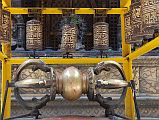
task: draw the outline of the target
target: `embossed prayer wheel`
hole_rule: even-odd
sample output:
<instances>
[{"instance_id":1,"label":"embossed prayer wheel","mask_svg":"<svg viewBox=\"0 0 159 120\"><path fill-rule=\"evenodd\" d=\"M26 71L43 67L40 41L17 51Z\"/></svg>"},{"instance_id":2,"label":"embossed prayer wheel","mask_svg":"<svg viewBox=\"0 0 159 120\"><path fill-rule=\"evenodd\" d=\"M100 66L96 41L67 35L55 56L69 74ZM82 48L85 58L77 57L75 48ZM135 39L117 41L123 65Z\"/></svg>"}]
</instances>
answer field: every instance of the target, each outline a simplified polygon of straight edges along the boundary
<instances>
[{"instance_id":1,"label":"embossed prayer wheel","mask_svg":"<svg viewBox=\"0 0 159 120\"><path fill-rule=\"evenodd\" d=\"M29 50L42 50L43 48L43 41L42 37L43 39L42 32L42 25L40 21L36 20L31 20L27 22L26 29L26 49Z\"/></svg>"},{"instance_id":2,"label":"embossed prayer wheel","mask_svg":"<svg viewBox=\"0 0 159 120\"><path fill-rule=\"evenodd\" d=\"M97 50L104 50L109 48L109 24L104 22L97 22L99 23L95 23L93 26L93 28L94 32L93 30L94 34L94 48Z\"/></svg>"},{"instance_id":3,"label":"embossed prayer wheel","mask_svg":"<svg viewBox=\"0 0 159 120\"><path fill-rule=\"evenodd\" d=\"M62 37L61 46L61 50L64 52L71 52L75 51L76 48L77 36L78 29L76 25L71 24L67 24L63 26L62 29Z\"/></svg>"},{"instance_id":4,"label":"embossed prayer wheel","mask_svg":"<svg viewBox=\"0 0 159 120\"><path fill-rule=\"evenodd\" d=\"M131 16L131 24L132 32L131 30L132 34L132 40L131 38L130 43L133 43L142 42L143 38L143 34L142 21L141 6L141 1L139 0L132 0L132 4L130 8Z\"/></svg>"},{"instance_id":5,"label":"embossed prayer wheel","mask_svg":"<svg viewBox=\"0 0 159 120\"><path fill-rule=\"evenodd\" d=\"M131 20L131 13L129 10L129 12L125 14L125 40L127 44L130 44L132 40L132 33Z\"/></svg>"},{"instance_id":6,"label":"embossed prayer wheel","mask_svg":"<svg viewBox=\"0 0 159 120\"><path fill-rule=\"evenodd\" d=\"M3 40L8 41L10 42L11 40L11 16L10 12L6 11L7 10L2 10L2 28Z\"/></svg>"},{"instance_id":7,"label":"embossed prayer wheel","mask_svg":"<svg viewBox=\"0 0 159 120\"><path fill-rule=\"evenodd\" d=\"M142 16L143 24L144 36L146 36L148 38L152 38L155 30L159 28L159 0L141 0L141 6Z\"/></svg>"}]
</instances>

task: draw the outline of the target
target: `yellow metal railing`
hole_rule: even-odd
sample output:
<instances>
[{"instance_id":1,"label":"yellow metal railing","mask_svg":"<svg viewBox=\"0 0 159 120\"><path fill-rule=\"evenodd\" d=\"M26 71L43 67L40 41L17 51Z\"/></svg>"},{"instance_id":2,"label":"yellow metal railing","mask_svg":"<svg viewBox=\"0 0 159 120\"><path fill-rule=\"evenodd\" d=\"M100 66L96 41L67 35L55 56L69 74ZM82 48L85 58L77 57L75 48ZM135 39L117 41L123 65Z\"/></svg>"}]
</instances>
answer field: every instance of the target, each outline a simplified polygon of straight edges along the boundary
<instances>
[{"instance_id":1,"label":"yellow metal railing","mask_svg":"<svg viewBox=\"0 0 159 120\"><path fill-rule=\"evenodd\" d=\"M66 58L68 59L64 58L65 59L61 58L39 58L47 64L57 64L55 65L60 64L96 64L102 61L106 61L111 60L115 61L119 63L124 63L124 61L125 63L124 58ZM7 60L11 63L9 64L21 64L25 61L29 59L27 58L12 58Z\"/></svg>"},{"instance_id":2,"label":"yellow metal railing","mask_svg":"<svg viewBox=\"0 0 159 120\"><path fill-rule=\"evenodd\" d=\"M105 12L105 14L124 14L128 12L128 9L126 8L110 8L112 9L108 8L14 8L10 7L12 8L6 8L4 9L8 11L12 14L29 14L29 10L40 10L41 13L39 14L63 14L63 10L70 10L74 11L74 14L95 14L95 11L98 10L104 10Z\"/></svg>"}]
</instances>

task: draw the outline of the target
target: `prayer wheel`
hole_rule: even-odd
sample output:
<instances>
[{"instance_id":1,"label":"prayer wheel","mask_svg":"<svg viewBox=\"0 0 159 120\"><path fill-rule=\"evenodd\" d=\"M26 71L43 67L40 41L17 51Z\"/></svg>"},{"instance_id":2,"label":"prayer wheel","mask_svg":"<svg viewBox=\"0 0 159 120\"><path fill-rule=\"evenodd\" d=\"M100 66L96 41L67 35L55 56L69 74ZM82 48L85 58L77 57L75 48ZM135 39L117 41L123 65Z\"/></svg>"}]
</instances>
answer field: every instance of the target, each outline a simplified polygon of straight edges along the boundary
<instances>
[{"instance_id":1,"label":"prayer wheel","mask_svg":"<svg viewBox=\"0 0 159 120\"><path fill-rule=\"evenodd\" d=\"M8 41L10 42L11 40L11 16L10 12L6 11L7 10L2 10L2 32L3 36L2 34L3 40Z\"/></svg>"},{"instance_id":2,"label":"prayer wheel","mask_svg":"<svg viewBox=\"0 0 159 120\"><path fill-rule=\"evenodd\" d=\"M65 24L62 28L62 37L61 46L61 50L64 52L71 52L75 51L76 48L77 36L78 29L76 25L70 24Z\"/></svg>"},{"instance_id":3,"label":"prayer wheel","mask_svg":"<svg viewBox=\"0 0 159 120\"><path fill-rule=\"evenodd\" d=\"M152 38L155 30L159 28L159 0L141 0L141 6L142 16L143 24L144 36L147 38Z\"/></svg>"},{"instance_id":4,"label":"prayer wheel","mask_svg":"<svg viewBox=\"0 0 159 120\"><path fill-rule=\"evenodd\" d=\"M40 21L36 20L31 20L27 22L26 29L26 49L29 50L42 50L43 48L43 40L42 29L42 25Z\"/></svg>"},{"instance_id":5,"label":"prayer wheel","mask_svg":"<svg viewBox=\"0 0 159 120\"><path fill-rule=\"evenodd\" d=\"M97 50L104 50L109 48L109 24L104 22L98 22L93 25L93 28L94 32L93 30L94 34L94 48Z\"/></svg>"},{"instance_id":6,"label":"prayer wheel","mask_svg":"<svg viewBox=\"0 0 159 120\"><path fill-rule=\"evenodd\" d=\"M133 43L142 42L143 38L143 34L142 21L141 7L141 3L140 0L132 0L132 5L130 6L131 18L131 26L132 32L131 30L132 35L132 39L128 42Z\"/></svg>"},{"instance_id":7,"label":"prayer wheel","mask_svg":"<svg viewBox=\"0 0 159 120\"><path fill-rule=\"evenodd\" d=\"M125 39L126 43L130 44L132 40L132 33L131 20L131 12L130 11L126 14L125 15Z\"/></svg>"}]
</instances>

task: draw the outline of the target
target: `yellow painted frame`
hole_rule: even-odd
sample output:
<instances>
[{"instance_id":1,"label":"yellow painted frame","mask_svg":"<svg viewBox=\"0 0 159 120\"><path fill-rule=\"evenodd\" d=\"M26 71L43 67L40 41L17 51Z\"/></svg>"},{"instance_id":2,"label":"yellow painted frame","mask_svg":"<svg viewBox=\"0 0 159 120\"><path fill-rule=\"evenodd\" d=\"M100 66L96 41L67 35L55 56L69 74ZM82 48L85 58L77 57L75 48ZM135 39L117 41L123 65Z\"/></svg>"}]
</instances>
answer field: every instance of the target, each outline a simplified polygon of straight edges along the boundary
<instances>
[{"instance_id":1,"label":"yellow painted frame","mask_svg":"<svg viewBox=\"0 0 159 120\"><path fill-rule=\"evenodd\" d=\"M128 81L132 80L132 61L141 55L145 54L146 53L159 46L159 37L156 38L150 42L146 44L137 50L133 52L131 52L131 45L125 43L125 32L124 15L129 9L130 3L131 5L131 0L120 0L121 4L120 7L122 8L111 8L113 9L103 8L64 8L67 9L73 9L75 10L75 14L93 14L95 13L95 9L106 9L106 13L109 14L120 14L121 16L121 26L122 46L122 57L116 58L72 58L68 59L58 58L39 58L42 60L47 64L95 64L101 61L112 60L123 64L123 68L125 72ZM11 47L9 43L2 43L2 52L0 52L0 61L2 61L2 79L1 100L1 110L2 108L2 104L4 96L4 92L6 84L6 80L12 81L11 80L11 65L14 64L20 64L29 58L17 58L11 57ZM128 89L127 94L125 100L125 115L133 120L135 120L135 111L134 106L133 97L131 89ZM28 9L32 9L30 8L12 8L10 4L11 0L2 0L3 6L3 8L11 12L11 14L28 14ZM62 9L60 8L32 8L35 9L40 9L42 10L42 14L62 14ZM9 93L7 97L7 103L5 111L5 118L11 117L10 116L11 96L11 91L9 88Z\"/></svg>"},{"instance_id":2,"label":"yellow painted frame","mask_svg":"<svg viewBox=\"0 0 159 120\"><path fill-rule=\"evenodd\" d=\"M128 9L126 8L110 8L112 9L108 8L15 8L9 7L11 8L6 8L4 9L8 11L12 13L10 14L28 14L28 10L30 9L37 10L41 10L41 14L63 14L62 10L74 10L75 14L95 14L95 10L105 10L105 13L108 14L124 14L128 12Z\"/></svg>"}]
</instances>

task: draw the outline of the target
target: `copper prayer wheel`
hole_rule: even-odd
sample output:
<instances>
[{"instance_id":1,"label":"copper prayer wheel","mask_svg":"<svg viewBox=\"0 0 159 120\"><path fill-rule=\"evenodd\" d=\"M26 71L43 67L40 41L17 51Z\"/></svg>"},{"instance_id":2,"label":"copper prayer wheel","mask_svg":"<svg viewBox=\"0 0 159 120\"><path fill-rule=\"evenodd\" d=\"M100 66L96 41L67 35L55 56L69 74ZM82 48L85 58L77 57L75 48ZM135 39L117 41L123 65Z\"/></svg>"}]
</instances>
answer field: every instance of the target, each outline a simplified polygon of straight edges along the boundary
<instances>
[{"instance_id":1,"label":"copper prayer wheel","mask_svg":"<svg viewBox=\"0 0 159 120\"><path fill-rule=\"evenodd\" d=\"M129 12L125 14L125 39L126 43L130 44L132 40L132 33L131 20L131 13L129 10Z\"/></svg>"},{"instance_id":2,"label":"copper prayer wheel","mask_svg":"<svg viewBox=\"0 0 159 120\"><path fill-rule=\"evenodd\" d=\"M109 24L104 22L97 22L99 23L95 23L93 26L93 28L94 32L93 30L94 34L94 48L97 50L104 50L109 48Z\"/></svg>"},{"instance_id":3,"label":"copper prayer wheel","mask_svg":"<svg viewBox=\"0 0 159 120\"><path fill-rule=\"evenodd\" d=\"M131 38L130 43L132 43L141 42L143 39L143 32L142 23L141 4L140 0L133 0L132 3L131 8L130 6L131 18L131 24L132 32L131 30L132 34L132 40Z\"/></svg>"},{"instance_id":4,"label":"copper prayer wheel","mask_svg":"<svg viewBox=\"0 0 159 120\"><path fill-rule=\"evenodd\" d=\"M43 46L43 42L42 37L43 39L42 32L42 25L40 21L36 20L31 20L27 22L26 29L26 49L29 50L42 50Z\"/></svg>"},{"instance_id":5,"label":"copper prayer wheel","mask_svg":"<svg viewBox=\"0 0 159 120\"><path fill-rule=\"evenodd\" d=\"M75 51L76 48L77 36L78 29L76 25L71 24L67 24L63 26L62 29L62 37L61 46L61 50L64 52L71 52Z\"/></svg>"},{"instance_id":6,"label":"copper prayer wheel","mask_svg":"<svg viewBox=\"0 0 159 120\"><path fill-rule=\"evenodd\" d=\"M159 1L157 0L141 0L141 6L142 16L143 24L144 36L146 36L148 38L152 38L154 33L154 30L159 28Z\"/></svg>"}]
</instances>

